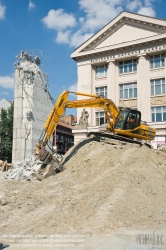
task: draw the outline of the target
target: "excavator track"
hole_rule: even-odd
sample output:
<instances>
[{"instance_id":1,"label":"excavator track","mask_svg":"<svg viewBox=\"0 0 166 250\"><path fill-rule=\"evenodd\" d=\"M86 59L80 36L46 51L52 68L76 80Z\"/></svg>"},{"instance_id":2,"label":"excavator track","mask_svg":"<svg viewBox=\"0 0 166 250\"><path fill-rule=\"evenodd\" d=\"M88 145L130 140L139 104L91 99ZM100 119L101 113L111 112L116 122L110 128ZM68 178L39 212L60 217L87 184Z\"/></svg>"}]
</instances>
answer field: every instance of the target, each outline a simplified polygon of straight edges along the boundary
<instances>
[{"instance_id":1,"label":"excavator track","mask_svg":"<svg viewBox=\"0 0 166 250\"><path fill-rule=\"evenodd\" d=\"M106 139L110 139L112 142L113 145L116 142L121 142L123 144L127 144L127 143L131 144L135 144L140 146L140 147L144 145L149 146L147 147L151 148L151 145L147 143L142 143L142 142L137 140L131 139L127 137L122 136L114 133L100 132L90 132L89 134L88 132L88 137L91 138L95 138L95 140L100 141L104 138Z\"/></svg>"}]
</instances>

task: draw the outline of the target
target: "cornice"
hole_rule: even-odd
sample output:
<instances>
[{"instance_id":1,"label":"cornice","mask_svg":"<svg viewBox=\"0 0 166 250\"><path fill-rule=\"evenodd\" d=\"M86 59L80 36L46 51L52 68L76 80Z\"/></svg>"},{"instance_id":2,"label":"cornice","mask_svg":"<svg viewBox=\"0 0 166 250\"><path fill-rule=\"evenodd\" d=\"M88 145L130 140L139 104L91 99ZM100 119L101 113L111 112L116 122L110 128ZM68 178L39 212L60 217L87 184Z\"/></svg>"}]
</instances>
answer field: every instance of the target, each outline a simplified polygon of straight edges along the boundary
<instances>
[{"instance_id":1,"label":"cornice","mask_svg":"<svg viewBox=\"0 0 166 250\"><path fill-rule=\"evenodd\" d=\"M146 38L140 39L138 39L134 44L133 41L121 43L122 44L117 44L109 46L103 48L99 48L95 50L90 50L85 52L81 52L74 55L76 56L71 58L77 61L80 58L89 58L103 56L103 57L109 54L109 55L113 55L125 51L131 51L140 50L142 47L148 50L149 47L155 47L164 44L166 45L166 33L164 34L158 35ZM148 51L147 52L148 54Z\"/></svg>"}]
</instances>

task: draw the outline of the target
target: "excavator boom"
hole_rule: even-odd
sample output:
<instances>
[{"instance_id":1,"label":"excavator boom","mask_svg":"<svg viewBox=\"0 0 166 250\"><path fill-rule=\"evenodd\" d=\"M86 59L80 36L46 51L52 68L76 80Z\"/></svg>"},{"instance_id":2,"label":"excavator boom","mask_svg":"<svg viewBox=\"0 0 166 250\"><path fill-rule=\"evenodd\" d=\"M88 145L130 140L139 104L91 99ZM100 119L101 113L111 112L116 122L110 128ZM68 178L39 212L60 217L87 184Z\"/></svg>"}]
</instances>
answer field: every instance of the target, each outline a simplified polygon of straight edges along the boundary
<instances>
[{"instance_id":1,"label":"excavator boom","mask_svg":"<svg viewBox=\"0 0 166 250\"><path fill-rule=\"evenodd\" d=\"M112 100L96 95L86 94L79 92L74 92L64 91L59 97L52 110L48 117L48 118L44 126L45 133L44 137L42 141L43 141L44 146L50 138L59 122L62 116L64 115L66 108L86 108L84 107L91 108L96 107L104 109L104 111L108 114L106 114L109 126L109 130L113 130L113 125L115 122L116 118L118 114L118 108ZM69 93L82 96L91 97L90 99L68 101L68 97ZM112 118L110 120L109 116L110 117Z\"/></svg>"}]
</instances>

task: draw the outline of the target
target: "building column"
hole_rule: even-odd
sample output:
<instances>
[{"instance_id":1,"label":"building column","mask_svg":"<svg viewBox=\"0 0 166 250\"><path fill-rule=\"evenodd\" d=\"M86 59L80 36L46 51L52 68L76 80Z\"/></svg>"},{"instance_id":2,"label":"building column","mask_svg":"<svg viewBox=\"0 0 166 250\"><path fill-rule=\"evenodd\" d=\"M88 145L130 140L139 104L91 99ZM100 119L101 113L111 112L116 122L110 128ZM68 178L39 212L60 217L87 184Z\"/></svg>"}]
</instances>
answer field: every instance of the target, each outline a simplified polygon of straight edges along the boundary
<instances>
[{"instance_id":1,"label":"building column","mask_svg":"<svg viewBox=\"0 0 166 250\"><path fill-rule=\"evenodd\" d=\"M95 67L93 64L91 70L92 70L91 79L91 94L96 94L95 83ZM96 126L96 121L95 108L91 108L91 126ZM89 124L89 120L88 118L88 122Z\"/></svg>"},{"instance_id":2,"label":"building column","mask_svg":"<svg viewBox=\"0 0 166 250\"><path fill-rule=\"evenodd\" d=\"M107 93L108 98L112 100L112 101L116 103L116 91L117 93L116 88L117 90L116 81L116 64L115 60L111 60L109 63L108 68L108 74L107 72L108 82L107 91L108 95Z\"/></svg>"},{"instance_id":3,"label":"building column","mask_svg":"<svg viewBox=\"0 0 166 250\"><path fill-rule=\"evenodd\" d=\"M143 121L149 122L151 121L151 117L150 112L151 112L150 107L150 89L149 70L149 64L148 64L146 59L146 55L142 55L139 57L138 64L138 73L137 90L138 106L138 110L141 111L142 116L141 119Z\"/></svg>"},{"instance_id":4,"label":"building column","mask_svg":"<svg viewBox=\"0 0 166 250\"><path fill-rule=\"evenodd\" d=\"M78 76L77 91L80 92L90 94L92 93L92 66L90 62L88 63L77 63L77 72ZM88 111L89 115L88 121L90 126L92 125L92 115L94 111L93 112L92 108L86 108L86 111ZM77 108L77 117L78 121L81 115L81 111L82 113L83 108ZM77 100L86 99L88 99L88 97L79 96L78 94L77 99Z\"/></svg>"}]
</instances>

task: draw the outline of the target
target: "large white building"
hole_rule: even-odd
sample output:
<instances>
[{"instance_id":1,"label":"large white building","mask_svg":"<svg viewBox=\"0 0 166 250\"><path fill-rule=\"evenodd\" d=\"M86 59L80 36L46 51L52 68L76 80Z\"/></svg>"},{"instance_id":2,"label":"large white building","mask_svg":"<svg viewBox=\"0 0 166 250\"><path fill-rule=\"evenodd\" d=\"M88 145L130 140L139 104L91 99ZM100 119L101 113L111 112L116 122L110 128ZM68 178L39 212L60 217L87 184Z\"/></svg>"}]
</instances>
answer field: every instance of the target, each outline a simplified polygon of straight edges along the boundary
<instances>
[{"instance_id":1,"label":"large white building","mask_svg":"<svg viewBox=\"0 0 166 250\"><path fill-rule=\"evenodd\" d=\"M166 20L159 19L136 14L127 12L123 12L105 26L98 32L74 51L70 56L77 62L78 74L78 80L77 91L82 92L103 95L115 102L117 106L130 107L140 110L142 114L142 120L157 128L157 134L156 139L161 143L165 143L166 133L166 90L165 86L166 70L165 64L166 46ZM100 125L105 122L104 112L99 109L88 109L89 115L89 126L95 126ZM82 110L78 108L77 117L79 118Z\"/></svg>"}]
</instances>

